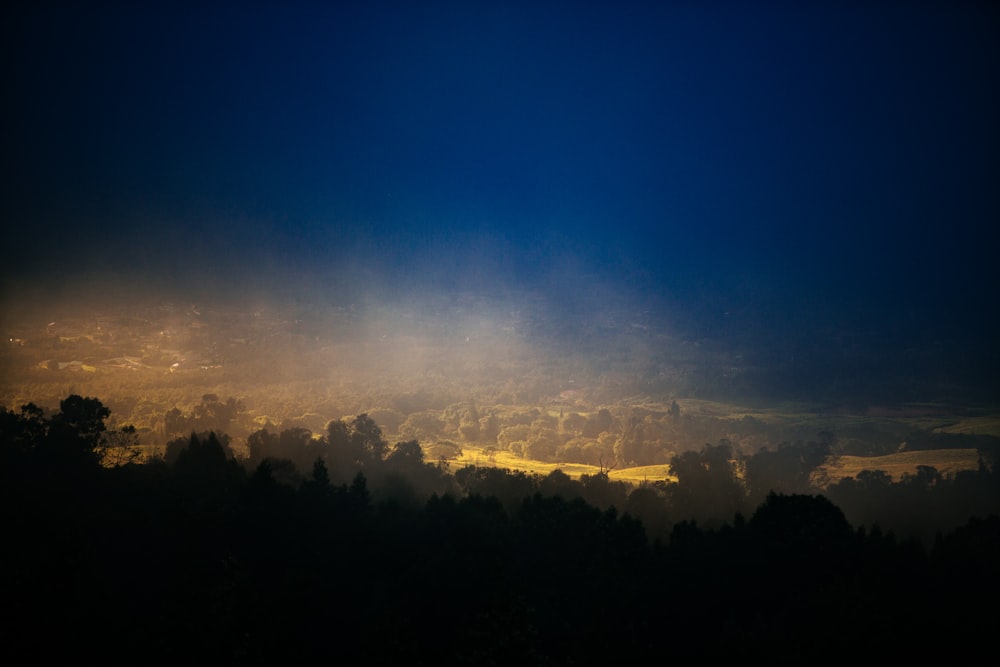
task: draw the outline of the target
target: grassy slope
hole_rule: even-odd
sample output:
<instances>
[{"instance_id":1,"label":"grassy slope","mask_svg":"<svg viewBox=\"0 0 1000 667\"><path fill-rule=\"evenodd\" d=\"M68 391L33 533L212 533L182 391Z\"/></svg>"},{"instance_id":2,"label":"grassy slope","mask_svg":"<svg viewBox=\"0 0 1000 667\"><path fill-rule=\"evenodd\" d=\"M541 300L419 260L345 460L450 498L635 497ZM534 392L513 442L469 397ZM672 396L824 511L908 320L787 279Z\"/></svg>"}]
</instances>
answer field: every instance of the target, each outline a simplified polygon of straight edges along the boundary
<instances>
[{"instance_id":1,"label":"grassy slope","mask_svg":"<svg viewBox=\"0 0 1000 667\"><path fill-rule=\"evenodd\" d=\"M827 480L823 484L834 483L844 478L855 477L862 471L882 470L890 475L894 481L899 481L904 474L916 474L918 466L932 466L945 476L952 476L958 472L978 469L978 452L974 449L943 449L905 452L882 456L840 456L830 457L827 462L816 471L815 478ZM599 473L601 468L584 464L543 462L518 457L508 452L498 451L489 455L480 447L464 446L462 455L450 461L454 469L467 465L492 466L544 476L557 469L574 478ZM614 480L625 481L636 484L661 480L673 480L669 465L653 465L611 470L608 476Z\"/></svg>"},{"instance_id":2,"label":"grassy slope","mask_svg":"<svg viewBox=\"0 0 1000 667\"><path fill-rule=\"evenodd\" d=\"M978 469L978 452L974 449L943 449L941 450L906 451L884 456L863 457L859 456L848 456L830 457L827 462L816 471L816 477L828 479L828 483L835 483L841 479L856 476L863 471L881 470L890 475L894 481L899 481L904 474L915 474L919 465L935 467L938 472L947 477L961 471Z\"/></svg>"}]
</instances>

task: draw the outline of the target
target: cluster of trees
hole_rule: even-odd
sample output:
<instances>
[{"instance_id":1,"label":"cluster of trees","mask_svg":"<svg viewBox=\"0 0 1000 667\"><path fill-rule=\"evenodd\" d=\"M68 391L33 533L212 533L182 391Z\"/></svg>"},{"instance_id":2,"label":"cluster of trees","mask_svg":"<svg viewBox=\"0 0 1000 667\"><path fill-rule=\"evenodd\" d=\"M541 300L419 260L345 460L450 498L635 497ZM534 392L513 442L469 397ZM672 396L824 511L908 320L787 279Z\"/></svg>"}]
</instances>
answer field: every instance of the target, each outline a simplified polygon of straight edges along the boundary
<instances>
[{"instance_id":1,"label":"cluster of trees","mask_svg":"<svg viewBox=\"0 0 1000 667\"><path fill-rule=\"evenodd\" d=\"M810 660L867 656L971 658L987 650L993 620L986 610L1000 592L1000 513L975 513L928 545L871 526L854 526L831 498L807 493L735 494L732 461L721 444L678 458L678 483L629 489L600 474L573 480L559 472L540 478L489 468L449 469L423 461L416 440L389 447L368 416L330 423L322 439L258 433L251 465L233 458L220 434L193 434L166 459L108 465L108 410L96 399L69 396L53 414L32 405L0 413L0 512L8 544L0 556L0 596L9 613L3 657L11 664L93 659L171 663L198 657L237 665L339 660L355 664L577 664L704 657ZM767 479L791 454L782 451L746 465L746 478ZM645 518L666 507L671 511L665 539L653 539ZM300 453L307 469L282 456L284 443ZM983 470L982 491L997 497L997 482ZM399 481L417 470L425 474L424 486ZM711 526L696 516L730 512ZM709 512L698 505L711 498L718 504Z\"/></svg>"},{"instance_id":2,"label":"cluster of trees","mask_svg":"<svg viewBox=\"0 0 1000 667\"><path fill-rule=\"evenodd\" d=\"M193 432L205 432L214 431L218 433L229 433L240 414L244 411L245 407L241 401L231 397L223 402L217 394L204 394L200 403L194 407L190 414L185 413L175 406L164 415L164 433L169 437L184 436Z\"/></svg>"},{"instance_id":3,"label":"cluster of trees","mask_svg":"<svg viewBox=\"0 0 1000 667\"><path fill-rule=\"evenodd\" d=\"M640 443L650 421L636 416L624 428L609 410L603 409L587 417L572 413L562 419L585 436L607 440L608 454L596 449L594 461L603 471L574 480L557 470L544 477L490 467L473 467L451 472L447 460L461 450L457 442L441 440L427 447L414 437L391 446L371 414L330 421L320 434L304 427L258 429L246 438L248 456L240 460L249 473L265 461L277 479L292 486L300 486L320 460L334 484L349 483L359 471L364 474L376 496L384 492L411 503L422 503L435 494L474 492L497 497L509 506L534 492L550 490L568 498L580 498L597 507L624 509L642 520L650 537L664 539L678 521L693 520L713 529L738 514L749 515L772 491L790 494L824 494L833 499L855 525L879 525L898 534L931 542L938 531L956 528L970 516L1000 512L1000 471L988 462L996 453L985 448L979 469L946 478L933 468L923 467L897 481L879 470L820 488L812 475L838 447L832 434L822 432L817 440L762 447L748 455L727 439L672 455L667 458L674 480L653 480L639 486L611 480L606 473L634 443ZM536 409L511 413L496 428L494 414L480 417L474 406L460 406L448 411L454 426L482 423L481 434L493 422L500 446L540 459L541 442L559 440L555 417L543 418ZM190 443L190 436L174 438L166 447L166 461L171 464ZM197 435L203 440L213 433L229 456L235 458L227 433L202 429ZM211 413L210 407L234 405L233 398L224 404L211 394L193 414ZM410 417L400 427L408 436L420 432L406 429L420 422ZM436 454L431 462L425 459L427 451ZM679 409L667 418L679 420Z\"/></svg>"},{"instance_id":4,"label":"cluster of trees","mask_svg":"<svg viewBox=\"0 0 1000 667\"><path fill-rule=\"evenodd\" d=\"M569 408L504 405L479 405L471 401L450 404L443 408L433 408L416 399L400 402L396 407L378 407L365 411L383 430L401 440L416 440L427 446L440 443L457 448L469 444L480 447L493 447L525 458L552 463L577 463L597 466L612 463L619 468L670 463L671 458L681 452L699 449L705 443L729 442L739 453L751 454L786 443L807 443L816 439L833 453L868 456L894 453L905 440L908 449L987 448L1000 446L1000 439L989 436L922 432L902 423L867 423L847 424L834 436L825 423L805 421L798 425L774 424L746 415L738 419L725 416L684 413L677 402L658 408L616 405L581 412ZM288 423L280 429L311 426Z\"/></svg>"}]
</instances>

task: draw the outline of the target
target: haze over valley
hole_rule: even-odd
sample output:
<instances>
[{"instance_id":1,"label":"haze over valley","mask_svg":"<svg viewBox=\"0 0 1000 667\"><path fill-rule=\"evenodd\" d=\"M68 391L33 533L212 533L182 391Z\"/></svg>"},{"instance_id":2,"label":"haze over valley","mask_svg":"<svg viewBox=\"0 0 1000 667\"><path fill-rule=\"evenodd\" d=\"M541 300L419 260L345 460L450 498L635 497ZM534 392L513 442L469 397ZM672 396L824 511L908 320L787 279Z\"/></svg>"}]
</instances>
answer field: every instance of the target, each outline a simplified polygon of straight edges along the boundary
<instances>
[{"instance_id":1,"label":"haze over valley","mask_svg":"<svg viewBox=\"0 0 1000 667\"><path fill-rule=\"evenodd\" d=\"M0 662L175 664L196 658L220 664L608 665L711 658L801 663L881 658L968 663L990 653L1000 572L1000 312L996 304L1000 163L1000 14L993 3L904 3L388 2L315 4L17 4L0 10L0 60L6 101L0 108L0 412L0 598L10 612Z\"/></svg>"}]
</instances>

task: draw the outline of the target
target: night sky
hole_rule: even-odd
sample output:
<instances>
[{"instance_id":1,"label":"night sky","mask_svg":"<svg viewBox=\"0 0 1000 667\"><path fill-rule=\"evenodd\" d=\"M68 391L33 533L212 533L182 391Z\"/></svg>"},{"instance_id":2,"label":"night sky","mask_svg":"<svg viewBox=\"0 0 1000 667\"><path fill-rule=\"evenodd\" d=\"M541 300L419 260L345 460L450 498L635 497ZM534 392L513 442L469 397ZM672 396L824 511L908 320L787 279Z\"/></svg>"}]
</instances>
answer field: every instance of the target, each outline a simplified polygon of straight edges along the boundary
<instances>
[{"instance_id":1,"label":"night sky","mask_svg":"<svg viewBox=\"0 0 1000 667\"><path fill-rule=\"evenodd\" d=\"M989 387L998 365L997 247L1000 198L1000 10L992 3L585 3L367 3L317 3L175 6L109 4L5 10L0 26L4 233L0 298L9 309L29 285L55 289L109 275L121 283L233 290L306 284L332 294L371 287L387 298L495 290L575 303L574 318L610 299L651 309L691 336L712 336L749 349L778 342L831 351L862 335L881 359L905 350L929 372Z\"/></svg>"}]
</instances>

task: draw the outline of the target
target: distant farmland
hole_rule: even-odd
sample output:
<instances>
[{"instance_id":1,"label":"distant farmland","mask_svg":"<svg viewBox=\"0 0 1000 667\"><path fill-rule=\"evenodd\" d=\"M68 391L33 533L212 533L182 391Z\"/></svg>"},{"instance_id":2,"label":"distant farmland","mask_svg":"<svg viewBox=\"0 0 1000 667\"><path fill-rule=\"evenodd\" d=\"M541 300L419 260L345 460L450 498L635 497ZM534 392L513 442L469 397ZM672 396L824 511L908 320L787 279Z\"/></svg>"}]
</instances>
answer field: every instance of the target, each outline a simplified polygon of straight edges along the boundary
<instances>
[{"instance_id":1,"label":"distant farmland","mask_svg":"<svg viewBox=\"0 0 1000 667\"><path fill-rule=\"evenodd\" d=\"M941 450L908 451L882 456L840 456L830 457L825 464L819 467L814 474L814 480L819 485L819 480L825 480L820 486L832 485L842 479L856 477L860 472L880 470L891 476L894 482L899 482L903 476L916 474L918 466L929 466L934 468L945 477L950 477L961 471L973 471L979 468L979 452L975 449L939 449Z\"/></svg>"}]
</instances>

